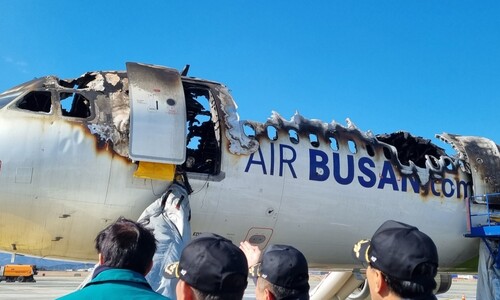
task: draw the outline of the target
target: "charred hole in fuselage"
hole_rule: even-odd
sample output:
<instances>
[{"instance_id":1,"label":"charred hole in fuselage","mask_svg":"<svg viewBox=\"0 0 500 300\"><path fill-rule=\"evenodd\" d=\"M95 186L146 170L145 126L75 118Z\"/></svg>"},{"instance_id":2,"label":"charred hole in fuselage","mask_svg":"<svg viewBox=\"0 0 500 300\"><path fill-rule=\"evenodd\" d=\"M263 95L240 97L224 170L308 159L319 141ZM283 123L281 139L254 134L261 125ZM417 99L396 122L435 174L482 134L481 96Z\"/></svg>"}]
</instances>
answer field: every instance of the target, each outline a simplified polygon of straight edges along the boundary
<instances>
[{"instance_id":1,"label":"charred hole in fuselage","mask_svg":"<svg viewBox=\"0 0 500 300\"><path fill-rule=\"evenodd\" d=\"M383 147L383 149L384 157L388 160L390 160L392 157L391 150L387 147Z\"/></svg>"},{"instance_id":2,"label":"charred hole in fuselage","mask_svg":"<svg viewBox=\"0 0 500 300\"><path fill-rule=\"evenodd\" d=\"M186 104L187 116L186 120L187 138L186 160L182 167L189 172L205 173L214 175L218 173L220 169L220 145L216 135L216 127L213 120L218 120L217 116L212 116L211 104L210 101L211 97L209 88L192 84L184 83L184 89Z\"/></svg>"},{"instance_id":3,"label":"charred hole in fuselage","mask_svg":"<svg viewBox=\"0 0 500 300\"><path fill-rule=\"evenodd\" d=\"M87 88L90 82L92 82L96 79L97 75L98 74L92 73L87 73L72 82L76 87L77 88Z\"/></svg>"},{"instance_id":4,"label":"charred hole in fuselage","mask_svg":"<svg viewBox=\"0 0 500 300\"><path fill-rule=\"evenodd\" d=\"M81 94L76 92L60 92L59 95L61 110L62 115L67 117L84 118L88 118L92 115L91 110L91 101Z\"/></svg>"},{"instance_id":5,"label":"charred hole in fuselage","mask_svg":"<svg viewBox=\"0 0 500 300\"><path fill-rule=\"evenodd\" d=\"M47 91L31 91L20 99L17 103L17 107L20 109L36 112L50 113L52 105L51 96L51 92Z\"/></svg>"},{"instance_id":6,"label":"charred hole in fuselage","mask_svg":"<svg viewBox=\"0 0 500 300\"><path fill-rule=\"evenodd\" d=\"M377 135L378 140L396 147L399 161L404 165L409 165L409 161L413 161L419 167L425 168L426 159L425 156L427 155L435 157L439 157L445 155L445 150L433 144L430 140L419 137L416 137L407 132L396 132L396 133ZM387 157L385 146L384 148L384 153Z\"/></svg>"},{"instance_id":7,"label":"charred hole in fuselage","mask_svg":"<svg viewBox=\"0 0 500 300\"><path fill-rule=\"evenodd\" d=\"M78 78L70 81L66 80L59 80L58 83L60 86L71 89L83 89L88 87L88 84L96 79L96 73L85 73L85 74Z\"/></svg>"},{"instance_id":8,"label":"charred hole in fuselage","mask_svg":"<svg viewBox=\"0 0 500 300\"><path fill-rule=\"evenodd\" d=\"M59 92L59 99L61 112L62 116L69 117L86 119L92 116L92 108L91 101L85 96L80 92L75 90L89 88L88 84L93 81L97 78L97 73L87 73L82 76L76 79L70 81L66 80L59 80L58 83L61 87L74 90L67 90Z\"/></svg>"},{"instance_id":9,"label":"charred hole in fuselage","mask_svg":"<svg viewBox=\"0 0 500 300\"><path fill-rule=\"evenodd\" d=\"M456 171L457 169L456 170L456 166L453 162L452 159L447 156L443 156L444 160L445 168L450 171Z\"/></svg>"},{"instance_id":10,"label":"charred hole in fuselage","mask_svg":"<svg viewBox=\"0 0 500 300\"><path fill-rule=\"evenodd\" d=\"M366 150L368 154L370 157L374 157L375 155L375 154L374 150L372 146L368 144L366 144Z\"/></svg>"},{"instance_id":11,"label":"charred hole in fuselage","mask_svg":"<svg viewBox=\"0 0 500 300\"><path fill-rule=\"evenodd\" d=\"M60 86L73 89L93 89L93 85L97 81L102 81L102 87L104 91L112 91L123 90L124 86L124 80L126 77L126 73L120 72L88 72L78 78L70 81L64 80L59 80L58 83ZM125 90L124 93L128 94L128 90ZM110 77L117 80L109 79Z\"/></svg>"}]
</instances>

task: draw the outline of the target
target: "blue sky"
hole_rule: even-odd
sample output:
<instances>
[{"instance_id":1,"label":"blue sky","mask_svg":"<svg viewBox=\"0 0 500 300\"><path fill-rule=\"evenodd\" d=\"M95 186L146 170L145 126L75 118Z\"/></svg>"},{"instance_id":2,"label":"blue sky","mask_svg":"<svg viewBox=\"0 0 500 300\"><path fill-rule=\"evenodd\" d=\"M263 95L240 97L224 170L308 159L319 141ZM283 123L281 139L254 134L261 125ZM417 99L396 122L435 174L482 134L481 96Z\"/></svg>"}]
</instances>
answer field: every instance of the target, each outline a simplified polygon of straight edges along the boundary
<instances>
[{"instance_id":1,"label":"blue sky","mask_svg":"<svg viewBox=\"0 0 500 300\"><path fill-rule=\"evenodd\" d=\"M127 61L151 63L182 69L185 64L191 64L190 75L221 82L229 86L238 105L241 118L264 122L274 109L288 120L297 109L304 116L329 122L333 120L343 124L348 117L361 129L380 134L402 130L428 138L434 138L434 134L444 132L488 137L500 144L499 117L500 79L500 1L488 1L280 1L54 1L0 0L0 91L39 76L56 75L64 78L75 77L92 70L123 70Z\"/></svg>"}]
</instances>

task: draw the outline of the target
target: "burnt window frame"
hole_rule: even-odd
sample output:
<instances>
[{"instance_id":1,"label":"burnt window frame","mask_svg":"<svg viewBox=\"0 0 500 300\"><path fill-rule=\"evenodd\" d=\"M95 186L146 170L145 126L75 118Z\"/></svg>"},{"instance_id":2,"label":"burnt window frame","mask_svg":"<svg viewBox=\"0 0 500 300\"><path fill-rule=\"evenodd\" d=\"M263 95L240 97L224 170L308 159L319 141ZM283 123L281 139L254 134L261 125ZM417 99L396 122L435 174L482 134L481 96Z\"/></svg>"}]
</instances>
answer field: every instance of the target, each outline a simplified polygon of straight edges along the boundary
<instances>
[{"instance_id":1,"label":"burnt window frame","mask_svg":"<svg viewBox=\"0 0 500 300\"><path fill-rule=\"evenodd\" d=\"M19 95L15 99L10 102L12 103L7 106L21 112L33 114L44 115L50 115L54 114L55 106L54 96L54 92L52 90L44 89L32 89L34 90L29 90ZM48 112L47 111L39 110L33 110L25 108L19 107L19 104L20 106L22 100L31 93L36 93L38 92L49 93L50 95L50 108Z\"/></svg>"},{"instance_id":2,"label":"burnt window frame","mask_svg":"<svg viewBox=\"0 0 500 300\"><path fill-rule=\"evenodd\" d=\"M91 120L95 118L95 101L89 97L83 92L77 89L60 89L56 91L55 91L58 107L60 117L71 120ZM86 117L82 117L70 115L64 115L63 113L63 109L61 101L61 94L63 94L64 93L73 94L77 94L83 97L87 100L89 101L89 107L90 115Z\"/></svg>"},{"instance_id":3,"label":"burnt window frame","mask_svg":"<svg viewBox=\"0 0 500 300\"><path fill-rule=\"evenodd\" d=\"M202 172L186 168L186 164L188 157L188 153L186 152L186 162L182 165L185 170L190 173L197 174L202 174L206 175L215 176L220 175L221 171L222 147L222 142L221 121L220 117L222 114L217 103L213 88L209 85L194 81L188 80L184 80L184 77L182 81L183 87L185 93L191 89L205 90L208 93L207 102L202 104L205 109L210 112L210 119L213 125L214 138L216 143L215 151L216 153L214 157L215 160L212 172ZM188 111L187 95L185 95L186 99L186 114ZM188 140L186 146L186 151L187 151L191 148L188 148ZM186 130L186 134L189 134L187 126ZM188 118L186 118L187 123L188 122Z\"/></svg>"}]
</instances>

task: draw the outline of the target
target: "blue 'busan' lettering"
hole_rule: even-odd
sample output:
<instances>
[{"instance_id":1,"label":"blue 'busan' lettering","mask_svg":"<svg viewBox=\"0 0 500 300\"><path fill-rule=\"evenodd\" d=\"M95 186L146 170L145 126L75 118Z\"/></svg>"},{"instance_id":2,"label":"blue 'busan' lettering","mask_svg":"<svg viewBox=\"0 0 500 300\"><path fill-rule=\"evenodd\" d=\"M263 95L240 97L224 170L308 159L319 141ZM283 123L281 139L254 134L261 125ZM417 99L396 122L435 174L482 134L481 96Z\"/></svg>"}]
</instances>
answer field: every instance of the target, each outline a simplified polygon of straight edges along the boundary
<instances>
[{"instance_id":1,"label":"blue 'busan' lettering","mask_svg":"<svg viewBox=\"0 0 500 300\"><path fill-rule=\"evenodd\" d=\"M324 181L342 185L357 184L365 188L390 189L395 191L431 194L438 197L443 196L447 198L455 197L460 199L466 197L468 189L472 183L447 178L437 181L429 181L426 186L421 187L418 180L415 176L398 178L390 161L384 161L380 173L377 175L375 162L369 157L362 157L357 160L354 156L349 154L343 155L336 152L329 153L316 149L309 149L309 180L314 181ZM268 156L259 148L257 152L251 154L246 165L245 172L249 172L251 168L265 175L275 176L276 172L278 176L282 176L286 172L290 173L293 178L297 178L297 174L295 170L294 164L298 158L296 150L291 146L282 144L278 144L278 149L275 149L275 144L271 143ZM279 157L275 157L277 153Z\"/></svg>"}]
</instances>

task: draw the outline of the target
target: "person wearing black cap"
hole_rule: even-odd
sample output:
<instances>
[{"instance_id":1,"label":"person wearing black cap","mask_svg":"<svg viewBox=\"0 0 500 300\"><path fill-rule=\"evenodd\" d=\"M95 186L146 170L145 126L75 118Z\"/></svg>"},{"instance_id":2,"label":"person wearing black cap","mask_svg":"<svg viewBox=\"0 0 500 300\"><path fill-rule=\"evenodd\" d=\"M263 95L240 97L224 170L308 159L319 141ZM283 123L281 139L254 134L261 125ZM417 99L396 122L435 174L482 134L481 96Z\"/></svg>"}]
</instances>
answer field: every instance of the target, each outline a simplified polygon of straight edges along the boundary
<instances>
[{"instance_id":1,"label":"person wearing black cap","mask_svg":"<svg viewBox=\"0 0 500 300\"><path fill-rule=\"evenodd\" d=\"M374 234L371 240L362 240L355 244L353 250L354 257L367 267L366 274L372 299L419 299L423 300L436 299L432 292L436 286L435 277L437 273L438 263L438 255L436 246L430 237L413 226L399 222L390 220L383 223Z\"/></svg>"},{"instance_id":2,"label":"person wearing black cap","mask_svg":"<svg viewBox=\"0 0 500 300\"><path fill-rule=\"evenodd\" d=\"M256 300L309 300L309 273L307 261L304 255L294 247L286 245L271 245L264 251L260 264L258 261L260 254L259 247L251 245L248 241L240 242L240 247L247 257L250 266L250 276L257 278L256 289Z\"/></svg>"},{"instance_id":3,"label":"person wearing black cap","mask_svg":"<svg viewBox=\"0 0 500 300\"><path fill-rule=\"evenodd\" d=\"M183 250L178 263L171 264L165 269L166 276L175 277L180 278L176 288L177 300L202 300L206 299L217 300L231 300L242 299L248 282L248 266L246 258L243 252L229 240L221 236L210 233L205 233L200 235L189 243Z\"/></svg>"}]
</instances>

